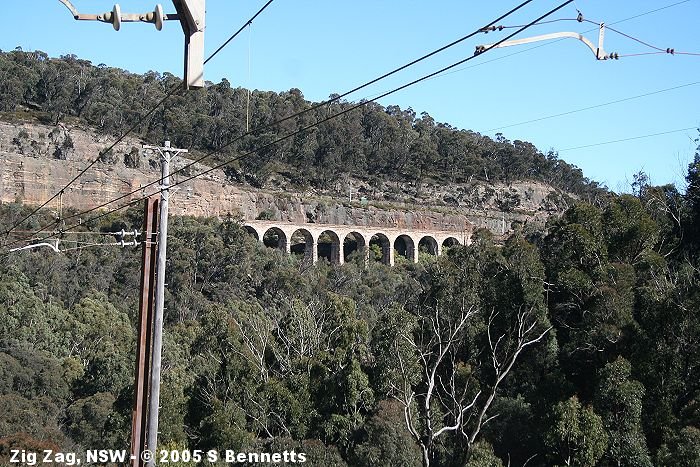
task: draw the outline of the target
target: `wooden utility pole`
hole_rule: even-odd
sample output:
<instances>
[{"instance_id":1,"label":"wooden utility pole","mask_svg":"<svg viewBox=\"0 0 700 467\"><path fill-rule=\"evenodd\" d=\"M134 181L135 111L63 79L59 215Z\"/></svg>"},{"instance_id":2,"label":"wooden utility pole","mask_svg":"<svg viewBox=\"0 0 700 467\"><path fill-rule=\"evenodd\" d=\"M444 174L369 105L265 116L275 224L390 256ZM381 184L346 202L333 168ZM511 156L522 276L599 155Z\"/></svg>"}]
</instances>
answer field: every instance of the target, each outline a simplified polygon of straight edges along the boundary
<instances>
[{"instance_id":1,"label":"wooden utility pole","mask_svg":"<svg viewBox=\"0 0 700 467\"><path fill-rule=\"evenodd\" d=\"M161 369L162 343L166 262L168 217L169 188L170 182L170 166L171 158L180 153L186 153L188 150L171 148L170 141L165 141L164 147L159 147L143 145L144 149L159 151L161 158L161 193L159 206L157 263L156 270L156 283L153 334L148 420L147 449L156 454L157 448ZM147 465L155 465L154 455Z\"/></svg>"},{"instance_id":2,"label":"wooden utility pole","mask_svg":"<svg viewBox=\"0 0 700 467\"><path fill-rule=\"evenodd\" d=\"M138 334L136 354L135 393L132 418L131 458L133 467L140 467L144 464L140 456L146 447L146 434L147 430L146 417L148 409L151 350L155 288L156 257L155 253L156 237L158 229L158 209L159 199L155 195L145 199L143 230L142 265L138 327Z\"/></svg>"}]
</instances>

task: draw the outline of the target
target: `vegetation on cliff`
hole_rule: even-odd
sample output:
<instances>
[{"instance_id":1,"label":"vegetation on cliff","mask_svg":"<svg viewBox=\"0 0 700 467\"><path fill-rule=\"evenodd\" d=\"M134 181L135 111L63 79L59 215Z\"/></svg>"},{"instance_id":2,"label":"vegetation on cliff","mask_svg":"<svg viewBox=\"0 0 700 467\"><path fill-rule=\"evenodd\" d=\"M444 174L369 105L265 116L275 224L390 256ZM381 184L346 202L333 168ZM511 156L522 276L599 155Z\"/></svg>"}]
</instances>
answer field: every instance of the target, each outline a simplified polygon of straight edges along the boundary
<instances>
[{"instance_id":1,"label":"vegetation on cliff","mask_svg":"<svg viewBox=\"0 0 700 467\"><path fill-rule=\"evenodd\" d=\"M298 187L332 188L340 173L377 185L387 181L408 183L419 186L423 183L511 182L517 180L543 181L561 190L591 200L606 191L596 183L584 177L581 170L565 162L552 153L544 154L528 142L507 140L501 134L495 139L437 122L428 114L372 102L275 144L270 143L356 105L342 100L315 109L276 125L269 124L311 108L314 104L306 100L297 88L282 93L254 91L250 94L249 118L247 112L248 91L224 81L217 84L209 83L205 89L174 94L136 129L135 134L156 144L170 139L175 146L207 152L225 148L211 157L209 164L224 162L238 155L255 151L254 157L246 157L226 167L231 179L259 187L265 185L273 174L281 175ZM51 58L41 51L27 52L19 50L0 53L0 110L6 118L16 117L27 111L47 122L70 122L88 125L108 134L119 135L135 123L181 81L171 74L151 72L141 75L68 56ZM254 131L245 137L247 125Z\"/></svg>"}]
</instances>

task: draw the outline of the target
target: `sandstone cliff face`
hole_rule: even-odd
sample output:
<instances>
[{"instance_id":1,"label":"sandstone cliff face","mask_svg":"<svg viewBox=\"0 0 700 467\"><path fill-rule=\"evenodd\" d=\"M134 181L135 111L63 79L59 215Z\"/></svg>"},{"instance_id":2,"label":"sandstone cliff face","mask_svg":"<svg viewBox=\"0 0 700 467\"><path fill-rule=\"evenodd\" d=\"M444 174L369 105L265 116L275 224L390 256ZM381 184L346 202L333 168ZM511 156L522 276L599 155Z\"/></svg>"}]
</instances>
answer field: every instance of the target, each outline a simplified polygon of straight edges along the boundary
<instances>
[{"instance_id":1,"label":"sandstone cliff face","mask_svg":"<svg viewBox=\"0 0 700 467\"><path fill-rule=\"evenodd\" d=\"M512 222L541 222L558 209L556 191L544 184L516 183L508 186L490 185L448 186L428 185L406 190L396 183L380 187L369 187L361 182L349 181L351 196L337 195L347 191L302 193L271 187L263 191L232 184L220 169L203 176L181 183L171 197L171 212L178 215L211 216L239 215L246 219L270 219L302 223L322 223L396 228L445 230L462 232L477 227L484 227L498 234L509 232ZM19 201L33 206L43 203L62 188L116 139L84 128L23 123L0 122L0 203ZM94 165L58 198L46 207L56 210L62 205L82 210L93 208L123 196L119 203L106 205L109 209L157 191L157 186L144 187L160 177L159 155L143 152L141 140L126 138ZM174 177L175 182L206 169L204 165L199 164ZM190 161L178 157L172 166L178 169Z\"/></svg>"}]
</instances>

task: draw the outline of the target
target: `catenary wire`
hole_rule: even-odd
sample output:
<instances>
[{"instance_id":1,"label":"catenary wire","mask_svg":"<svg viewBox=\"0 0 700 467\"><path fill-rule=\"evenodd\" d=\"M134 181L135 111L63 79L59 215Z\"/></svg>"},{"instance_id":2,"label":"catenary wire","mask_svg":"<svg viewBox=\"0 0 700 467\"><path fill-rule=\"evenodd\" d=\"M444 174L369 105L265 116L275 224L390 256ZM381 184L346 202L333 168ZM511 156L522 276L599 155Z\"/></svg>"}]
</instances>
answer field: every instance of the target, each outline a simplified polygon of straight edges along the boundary
<instances>
[{"instance_id":1,"label":"catenary wire","mask_svg":"<svg viewBox=\"0 0 700 467\"><path fill-rule=\"evenodd\" d=\"M617 34L639 43L643 45L663 53L690 55L700 55L700 53L688 52L677 52L671 47L664 48L656 46L634 36L630 35L608 25L605 28ZM601 22L583 18L579 10L579 17L575 18L560 18L536 23L536 25L542 25L565 21L571 21L584 22L600 26ZM520 27L523 25L498 25L482 31L486 33L493 31ZM624 21L664 9L660 8L649 12L631 17L626 19L611 23L609 24L617 24ZM619 57L624 57L646 55L653 55L649 53L637 53L635 54L618 54ZM686 2L679 2L664 8L677 5ZM583 32L585 33L593 31L594 29Z\"/></svg>"},{"instance_id":2,"label":"catenary wire","mask_svg":"<svg viewBox=\"0 0 700 467\"><path fill-rule=\"evenodd\" d=\"M442 73L438 72L440 77L442 76L460 71L478 66L498 60L504 59L509 57L515 55L529 51L564 40L563 39L559 39L554 41L532 47L529 48L522 51L515 52L502 57L498 57L491 60L487 61L468 67L460 68L453 70L448 73ZM691 0L685 0L671 4L652 10L645 12L626 18L610 23L608 24L617 24L641 17L647 15L651 14L679 5L689 2ZM146 188L162 181L162 178L156 181L139 189L113 200L103 204L85 212L77 214L71 217L76 217L93 211L105 207L110 204L111 204ZM298 114L294 114L286 119L293 118L304 112L321 106L322 105L326 105L334 100L340 99L350 93L365 87L364 85L363 85L348 92L340 96L330 100L322 103L317 106L310 109L307 109ZM117 209L118 210L133 204L142 200L147 197L143 197L138 199L133 202L126 205L121 208ZM172 173L176 173L183 170L192 165L193 164L189 164L176 171ZM490 25L491 25L499 21L509 14L509 13L500 18L493 21ZM432 79L438 77L437 74L436 76L432 76L427 79ZM411 65L407 65L396 70L397 71ZM274 125L280 123L281 122L275 122L269 125ZM588 32L595 30L596 29L591 29L583 33ZM210 156L210 153L200 160ZM646 54L633 54L636 55L648 55ZM690 55L696 55L698 54L688 53ZM220 149L213 151L214 153L220 150ZM390 72L387 76L395 72ZM109 214L111 212L107 212L105 215ZM483 28L479 31L483 32ZM39 232L43 231L43 229L38 231ZM535 24L542 24L540 22ZM572 148L567 150L573 150ZM211 170L207 171L211 173ZM262 148L256 149L261 150ZM239 158L233 159L238 160ZM259 130L257 129L252 131ZM378 99L378 97L374 99ZM199 161L195 161L195 163Z\"/></svg>"},{"instance_id":3,"label":"catenary wire","mask_svg":"<svg viewBox=\"0 0 700 467\"><path fill-rule=\"evenodd\" d=\"M520 122L497 127L486 130L486 134L494 131L546 120L585 111L599 108L633 100L654 95L700 84L700 81L689 83L645 93L595 105L555 114Z\"/></svg>"},{"instance_id":4,"label":"catenary wire","mask_svg":"<svg viewBox=\"0 0 700 467\"><path fill-rule=\"evenodd\" d=\"M619 30L606 25L605 28L615 33L662 53L674 54L693 55L700 55L700 53L689 52L675 51L675 48L666 47L666 48L656 46L636 37L623 32ZM595 22L590 20L584 20L590 23L599 24ZM624 56L639 55L644 55L642 54L627 54Z\"/></svg>"},{"instance_id":5,"label":"catenary wire","mask_svg":"<svg viewBox=\"0 0 700 467\"><path fill-rule=\"evenodd\" d=\"M652 10L629 17L624 19L609 23L610 25L614 24L618 24L624 22L644 16L651 14L673 7L692 1L693 0L683 0L678 2L668 5Z\"/></svg>"},{"instance_id":6,"label":"catenary wire","mask_svg":"<svg viewBox=\"0 0 700 467\"><path fill-rule=\"evenodd\" d=\"M207 169L199 173L181 180L170 186L171 188L206 174L249 156L303 132L361 107L372 101L364 101L315 123L277 139L252 151L243 154ZM478 55L473 55L401 86L385 93L373 100L382 98L414 85L460 65L473 59ZM568 0L521 28L485 49L479 56L489 51L505 41L520 33L569 4L574 0ZM135 204L158 193L157 191L92 217L80 223L65 228L70 229L83 224L94 221ZM77 214L71 217L77 217L98 210L127 196L127 194L121 197ZM54 237L60 234L60 229L57 233L45 236L41 239ZM182 171L184 167L173 172L169 175ZM490 24L493 24L503 18L499 18ZM143 187L136 191L142 191Z\"/></svg>"},{"instance_id":7,"label":"catenary wire","mask_svg":"<svg viewBox=\"0 0 700 467\"><path fill-rule=\"evenodd\" d=\"M679 129L649 134L637 136L615 140L608 141L595 143L574 147L557 150L554 152L559 152L572 151L587 148L611 144L635 140L649 138L659 136L686 131L695 130L699 129L696 127L688 127Z\"/></svg>"},{"instance_id":8,"label":"catenary wire","mask_svg":"<svg viewBox=\"0 0 700 467\"><path fill-rule=\"evenodd\" d=\"M24 217L2 234L5 236L28 219L35 215L41 209L62 194L74 183L99 161L104 154L107 154L137 128L151 115L168 99L174 95L177 91L182 89L179 83L171 88L162 99L146 113L139 117L138 121L131 126L109 146L104 150L75 176L61 189L53 195L47 200ZM238 30L233 34L207 58L203 62L205 65L230 43L247 26L271 4L275 0L268 0L268 2L261 8Z\"/></svg>"},{"instance_id":9,"label":"catenary wire","mask_svg":"<svg viewBox=\"0 0 700 467\"><path fill-rule=\"evenodd\" d=\"M349 95L408 68L437 54L462 42L476 35L485 28L479 29L397 68L346 92L296 113L271 123L253 129L242 134L220 147L207 153L203 156L190 162L171 174L179 173L219 152L225 148L247 136L267 129L337 101ZM160 178L95 208L99 209L128 197L160 182L164 179ZM490 26L512 14L532 2L534 0L526 0L491 22L486 27ZM49 200L23 219L16 223L15 227L19 225L52 200ZM84 214L83 212L63 218L67 220ZM48 224L36 232L40 233L54 224ZM235 33L233 37L241 32L250 22L250 21ZM272 2L268 1L264 8ZM253 18L260 13L261 9ZM8 246L7 242L3 246ZM221 50L221 46L217 51Z\"/></svg>"},{"instance_id":10,"label":"catenary wire","mask_svg":"<svg viewBox=\"0 0 700 467\"><path fill-rule=\"evenodd\" d=\"M67 235L71 234L82 235L99 235L106 236L123 235L121 234L128 235L133 235L133 230L124 230L123 232L121 231L106 232L98 231L62 231L62 233ZM15 234L28 234L26 233L32 234L36 231L20 231L16 230L12 232Z\"/></svg>"},{"instance_id":11,"label":"catenary wire","mask_svg":"<svg viewBox=\"0 0 700 467\"><path fill-rule=\"evenodd\" d=\"M690 52L677 51L673 48L662 48L648 43L636 37L627 34L611 27L606 26L606 28L618 34L637 42L662 53L665 53L675 55L700 55L700 53Z\"/></svg>"},{"instance_id":12,"label":"catenary wire","mask_svg":"<svg viewBox=\"0 0 700 467\"><path fill-rule=\"evenodd\" d=\"M537 45L487 60L479 63L449 71L433 78L432 79L438 78L488 64L493 62L502 60L540 48L551 45L566 40L565 38L559 38ZM690 0L684 0L672 4L625 18L609 23L610 25L614 24L618 24L654 13L689 2ZM597 30L599 28L594 28L581 32L584 34ZM628 56L643 55L641 54L634 54L630 55L624 55L625 57ZM623 57L622 54L618 56Z\"/></svg>"}]
</instances>

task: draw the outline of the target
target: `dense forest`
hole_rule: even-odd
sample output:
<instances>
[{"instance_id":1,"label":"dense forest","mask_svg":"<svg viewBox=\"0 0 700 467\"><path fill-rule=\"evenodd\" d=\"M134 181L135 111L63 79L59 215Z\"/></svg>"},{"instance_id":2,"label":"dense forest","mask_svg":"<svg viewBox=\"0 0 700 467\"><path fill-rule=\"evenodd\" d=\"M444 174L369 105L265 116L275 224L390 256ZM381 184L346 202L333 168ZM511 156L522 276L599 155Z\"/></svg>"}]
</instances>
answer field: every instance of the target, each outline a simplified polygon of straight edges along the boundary
<instances>
[{"instance_id":1,"label":"dense forest","mask_svg":"<svg viewBox=\"0 0 700 467\"><path fill-rule=\"evenodd\" d=\"M687 193L681 194L671 187L651 187L639 176L633 194L610 197L604 207L579 202L548 223L546 233L525 236L521 231L497 245L487 231L476 231L471 246L450 248L445 255L391 267L358 259L338 267L323 261L314 266L254 241L235 219L172 218L170 232L161 422L161 445L174 449L222 449L305 452L311 466L484 466L517 465L688 466L700 464L700 154L689 169ZM39 449L128 448L139 270L139 249L84 247L58 255L47 249L2 255L0 270L0 456L14 448ZM141 225L139 209L84 227L105 232ZM28 213L26 206L0 205L0 227L4 230ZM64 241L94 241L87 233Z\"/></svg>"},{"instance_id":2,"label":"dense forest","mask_svg":"<svg viewBox=\"0 0 700 467\"><path fill-rule=\"evenodd\" d=\"M437 122L428 114L370 102L331 120L321 122L358 104L339 99L323 106L306 101L298 88L280 93L233 88L227 80L198 91L176 92L135 130L134 134L157 145L167 138L177 147L191 149L190 157L216 151L207 163L220 163L240 154L255 153L226 167L232 181L247 183L257 187L265 185L273 174L282 175L295 186L332 189L340 173L375 184L388 180L414 184L433 183L506 182L521 180L544 181L561 190L592 200L607 190L584 177L580 169L559 159L555 153L544 154L528 142L508 140L501 134L495 139ZM83 124L108 134L119 135L136 123L181 81L175 75L152 72L141 75L68 56L55 59L40 51L28 52L18 50L0 53L0 119L39 118L47 123ZM273 145L274 141L317 123L322 123ZM277 125L270 124L305 111Z\"/></svg>"},{"instance_id":3,"label":"dense forest","mask_svg":"<svg viewBox=\"0 0 700 467\"><path fill-rule=\"evenodd\" d=\"M170 218L160 433L161 448L307 453L308 465L325 466L672 466L700 466L700 149L689 169L684 194L672 186L652 187L642 172L636 176L631 194L615 196L584 177L580 170L521 141L495 140L433 121L429 115L371 103L258 152L265 144L354 104L337 101L270 128L265 125L311 106L299 92L251 92L251 128L266 128L245 137L247 91L223 82L196 92L174 95L136 130L137 135L158 144L165 138L201 154L235 141L213 160L257 150L228 170L232 179L262 186L276 173L301 186L327 187L340 171L367 181L390 179L407 183L542 180L579 196L562 216L550 218L543 232L516 229L509 238L496 241L488 231L476 230L470 246L454 246L439 257L421 255L419 263L399 262L395 268L358 256L343 265L305 263L300 257L262 246L245 232L238 219ZM58 255L47 248L0 254L0 464L12 449L128 449L130 432L140 260L140 249L99 246L94 233L141 228L141 209L133 209L84 223L85 234L65 234L62 243L69 249ZM0 52L0 118L86 125L117 136L180 81L170 74L137 75L67 56L53 60L42 52ZM0 231L5 231L29 214L31 207L13 203L0 205ZM30 231L53 221L50 212L19 222L18 231Z\"/></svg>"}]
</instances>

